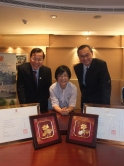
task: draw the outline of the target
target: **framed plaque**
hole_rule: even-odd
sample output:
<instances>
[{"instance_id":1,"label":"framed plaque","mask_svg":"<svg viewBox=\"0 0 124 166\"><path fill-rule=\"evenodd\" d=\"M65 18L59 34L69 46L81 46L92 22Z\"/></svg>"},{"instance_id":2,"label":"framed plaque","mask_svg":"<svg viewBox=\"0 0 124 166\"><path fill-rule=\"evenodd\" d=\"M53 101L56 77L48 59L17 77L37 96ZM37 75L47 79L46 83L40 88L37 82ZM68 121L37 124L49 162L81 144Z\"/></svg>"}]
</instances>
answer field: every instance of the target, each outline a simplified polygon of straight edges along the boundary
<instances>
[{"instance_id":1,"label":"framed plaque","mask_svg":"<svg viewBox=\"0 0 124 166\"><path fill-rule=\"evenodd\" d=\"M86 114L94 114L99 115L98 122L97 140L99 142L109 143L113 144L117 144L124 145L124 106L114 105L108 105L90 104L85 104L85 108L84 110Z\"/></svg>"},{"instance_id":2,"label":"framed plaque","mask_svg":"<svg viewBox=\"0 0 124 166\"><path fill-rule=\"evenodd\" d=\"M31 129L30 127L29 116L34 115L38 115L39 107L39 103L34 103L30 104L22 104L18 105L2 106L0 108L0 145L11 143L13 143L18 141L22 141L33 138L32 137Z\"/></svg>"},{"instance_id":3,"label":"framed plaque","mask_svg":"<svg viewBox=\"0 0 124 166\"><path fill-rule=\"evenodd\" d=\"M56 113L48 113L40 115L32 116L29 117L30 121L31 128L33 140L35 150L36 149L37 149L50 145L61 142L61 137L59 129L58 121L57 120Z\"/></svg>"},{"instance_id":4,"label":"framed plaque","mask_svg":"<svg viewBox=\"0 0 124 166\"><path fill-rule=\"evenodd\" d=\"M78 113L74 113L70 115L70 117L69 122L67 135L66 140L68 142L82 145L94 147L96 146L96 139L97 131L98 119L98 115L94 115Z\"/></svg>"}]
</instances>

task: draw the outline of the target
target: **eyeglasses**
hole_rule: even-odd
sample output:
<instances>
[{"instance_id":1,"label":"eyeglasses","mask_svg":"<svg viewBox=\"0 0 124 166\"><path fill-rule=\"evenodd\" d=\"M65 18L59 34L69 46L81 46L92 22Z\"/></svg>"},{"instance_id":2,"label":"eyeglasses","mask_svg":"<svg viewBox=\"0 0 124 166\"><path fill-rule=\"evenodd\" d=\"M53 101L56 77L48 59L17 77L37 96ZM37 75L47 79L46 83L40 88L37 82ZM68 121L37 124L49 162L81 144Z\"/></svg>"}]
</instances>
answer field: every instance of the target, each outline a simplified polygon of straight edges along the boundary
<instances>
[{"instance_id":1,"label":"eyeglasses","mask_svg":"<svg viewBox=\"0 0 124 166\"><path fill-rule=\"evenodd\" d=\"M79 58L85 59L83 58L88 58L91 54L88 53L84 55L79 55Z\"/></svg>"},{"instance_id":2,"label":"eyeglasses","mask_svg":"<svg viewBox=\"0 0 124 166\"><path fill-rule=\"evenodd\" d=\"M38 61L38 62L42 62L43 60L43 58L38 58L40 59L34 58L32 56L31 60L35 62Z\"/></svg>"},{"instance_id":3,"label":"eyeglasses","mask_svg":"<svg viewBox=\"0 0 124 166\"><path fill-rule=\"evenodd\" d=\"M68 78L68 75L64 74L65 75L58 75L58 78Z\"/></svg>"}]
</instances>

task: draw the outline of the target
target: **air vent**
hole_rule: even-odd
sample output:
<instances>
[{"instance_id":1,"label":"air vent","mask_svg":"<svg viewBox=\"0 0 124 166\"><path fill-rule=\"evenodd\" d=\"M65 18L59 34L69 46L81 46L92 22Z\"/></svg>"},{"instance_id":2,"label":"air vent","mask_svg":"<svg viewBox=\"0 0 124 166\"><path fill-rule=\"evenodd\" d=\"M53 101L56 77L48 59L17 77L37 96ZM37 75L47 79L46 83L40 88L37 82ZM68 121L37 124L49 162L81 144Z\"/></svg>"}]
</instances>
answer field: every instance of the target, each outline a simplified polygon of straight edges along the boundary
<instances>
[{"instance_id":1,"label":"air vent","mask_svg":"<svg viewBox=\"0 0 124 166\"><path fill-rule=\"evenodd\" d=\"M9 4L21 5L25 6L27 4L25 2L17 1L9 0L11 1L8 0L7 2L11 3ZM7 0L5 0L5 1L6 1Z\"/></svg>"},{"instance_id":2,"label":"air vent","mask_svg":"<svg viewBox=\"0 0 124 166\"><path fill-rule=\"evenodd\" d=\"M44 5L44 8L53 9L59 9L60 7L59 6L49 5Z\"/></svg>"},{"instance_id":3,"label":"air vent","mask_svg":"<svg viewBox=\"0 0 124 166\"><path fill-rule=\"evenodd\" d=\"M63 10L69 10L69 11L74 9L72 7L64 6L60 6L60 9Z\"/></svg>"},{"instance_id":4,"label":"air vent","mask_svg":"<svg viewBox=\"0 0 124 166\"><path fill-rule=\"evenodd\" d=\"M86 11L86 8L83 8L73 7L73 10L78 11Z\"/></svg>"},{"instance_id":5,"label":"air vent","mask_svg":"<svg viewBox=\"0 0 124 166\"><path fill-rule=\"evenodd\" d=\"M39 4L26 3L27 5L27 6L40 8L43 7Z\"/></svg>"},{"instance_id":6,"label":"air vent","mask_svg":"<svg viewBox=\"0 0 124 166\"><path fill-rule=\"evenodd\" d=\"M100 11L105 12L113 12L113 8L101 8Z\"/></svg>"},{"instance_id":7,"label":"air vent","mask_svg":"<svg viewBox=\"0 0 124 166\"><path fill-rule=\"evenodd\" d=\"M5 5L21 6L33 8L44 9L58 10L67 11L75 11L79 12L77 11L84 12L105 12L110 13L108 12L113 13L124 13L124 8L101 8L97 7L99 8L93 7L95 8L81 7L77 7L65 6L51 5L39 3L38 4L36 3L31 2L33 3L31 3L19 1L9 0L0 0L0 4Z\"/></svg>"},{"instance_id":8,"label":"air vent","mask_svg":"<svg viewBox=\"0 0 124 166\"><path fill-rule=\"evenodd\" d=\"M99 11L99 8L87 8L87 11Z\"/></svg>"},{"instance_id":9,"label":"air vent","mask_svg":"<svg viewBox=\"0 0 124 166\"><path fill-rule=\"evenodd\" d=\"M118 9L120 8L116 9L118 8L114 9L115 12L124 12L124 8L122 9Z\"/></svg>"},{"instance_id":10,"label":"air vent","mask_svg":"<svg viewBox=\"0 0 124 166\"><path fill-rule=\"evenodd\" d=\"M9 0L0 0L0 2L10 3L9 2Z\"/></svg>"}]
</instances>

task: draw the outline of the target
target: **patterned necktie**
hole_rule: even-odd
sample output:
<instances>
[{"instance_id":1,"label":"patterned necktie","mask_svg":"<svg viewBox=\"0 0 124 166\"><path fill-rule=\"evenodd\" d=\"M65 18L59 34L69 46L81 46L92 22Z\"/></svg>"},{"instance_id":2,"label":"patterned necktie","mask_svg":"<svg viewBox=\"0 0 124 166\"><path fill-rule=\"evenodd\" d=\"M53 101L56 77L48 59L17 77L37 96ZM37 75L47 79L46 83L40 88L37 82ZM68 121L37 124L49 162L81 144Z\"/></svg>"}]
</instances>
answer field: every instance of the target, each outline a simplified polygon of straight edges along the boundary
<instances>
[{"instance_id":1,"label":"patterned necktie","mask_svg":"<svg viewBox=\"0 0 124 166\"><path fill-rule=\"evenodd\" d=\"M33 71L34 79L37 85L37 79L36 75L37 71Z\"/></svg>"}]
</instances>

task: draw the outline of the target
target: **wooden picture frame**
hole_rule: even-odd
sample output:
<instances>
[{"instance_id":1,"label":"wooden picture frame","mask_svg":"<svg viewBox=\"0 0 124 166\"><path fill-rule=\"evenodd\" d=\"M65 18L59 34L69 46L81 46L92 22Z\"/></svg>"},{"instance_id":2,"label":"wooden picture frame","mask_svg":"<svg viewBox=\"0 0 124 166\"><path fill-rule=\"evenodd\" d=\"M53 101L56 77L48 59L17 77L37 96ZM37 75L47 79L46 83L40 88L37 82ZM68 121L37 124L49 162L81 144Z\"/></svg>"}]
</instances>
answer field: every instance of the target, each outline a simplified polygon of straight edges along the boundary
<instances>
[{"instance_id":1,"label":"wooden picture frame","mask_svg":"<svg viewBox=\"0 0 124 166\"><path fill-rule=\"evenodd\" d=\"M33 116L31 116L29 117L31 128L32 134L34 146L35 149L43 148L43 147L51 145L57 143L61 142L61 137L58 123L56 115L56 113L47 113L45 114Z\"/></svg>"},{"instance_id":2,"label":"wooden picture frame","mask_svg":"<svg viewBox=\"0 0 124 166\"><path fill-rule=\"evenodd\" d=\"M95 147L96 145L97 126L98 124L98 115L85 114L79 113L74 113L70 115L69 123L68 126L68 130L66 140L68 142L82 145L87 146Z\"/></svg>"}]
</instances>

